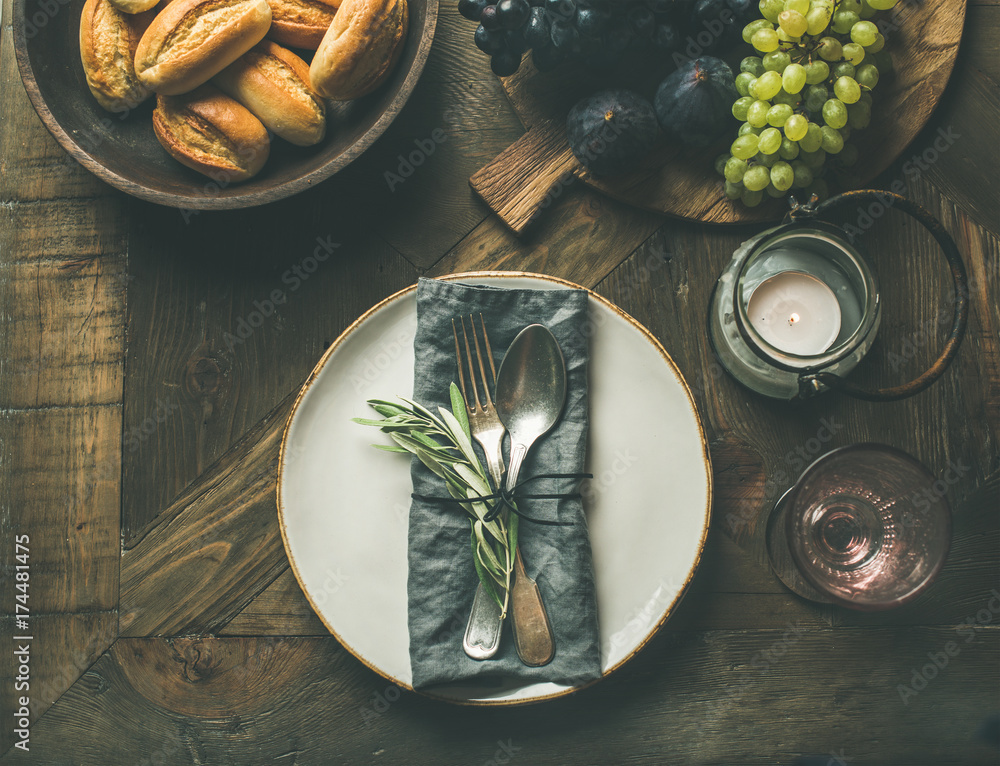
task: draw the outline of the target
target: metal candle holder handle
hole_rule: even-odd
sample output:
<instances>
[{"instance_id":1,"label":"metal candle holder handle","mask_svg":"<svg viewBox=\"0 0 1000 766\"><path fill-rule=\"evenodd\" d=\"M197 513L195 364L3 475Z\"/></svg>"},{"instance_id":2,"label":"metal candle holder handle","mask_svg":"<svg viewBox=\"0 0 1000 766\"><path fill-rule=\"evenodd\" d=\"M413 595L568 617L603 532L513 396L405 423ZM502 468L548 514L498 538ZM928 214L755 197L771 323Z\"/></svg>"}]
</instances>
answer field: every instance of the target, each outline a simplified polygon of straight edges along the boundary
<instances>
[{"instance_id":1,"label":"metal candle holder handle","mask_svg":"<svg viewBox=\"0 0 1000 766\"><path fill-rule=\"evenodd\" d=\"M921 206L895 193L871 190L857 190L843 193L814 206L808 204L794 207L786 217L791 220L810 219L856 202L874 200L888 207L898 208L916 220L927 229L940 246L951 272L954 289L954 312L952 326L941 354L927 370L909 382L889 388L871 389L855 384L834 373L820 372L803 375L799 382L805 390L816 389L815 382L858 399L870 401L894 401L906 398L926 389L943 375L950 365L964 338L967 325L969 288L966 270L954 240L937 219Z\"/></svg>"},{"instance_id":2,"label":"metal candle holder handle","mask_svg":"<svg viewBox=\"0 0 1000 766\"><path fill-rule=\"evenodd\" d=\"M760 394L784 400L807 398L829 389L868 401L892 401L909 397L927 388L945 372L962 342L968 318L968 284L964 264L952 238L929 212L898 194L872 190L846 192L825 202L800 205L792 199L792 209L781 224L747 239L736 251L714 288L708 319L710 340L720 362L738 381ZM872 347L881 319L881 303L876 276L848 232L821 217L846 206L874 200L887 207L896 207L922 224L939 244L950 267L954 283L954 315L947 343L933 366L906 384L872 390L845 379ZM775 335L780 316L803 329L789 335L787 329ZM815 283L820 283L833 306L817 305ZM836 334L831 343L823 335Z\"/></svg>"}]
</instances>

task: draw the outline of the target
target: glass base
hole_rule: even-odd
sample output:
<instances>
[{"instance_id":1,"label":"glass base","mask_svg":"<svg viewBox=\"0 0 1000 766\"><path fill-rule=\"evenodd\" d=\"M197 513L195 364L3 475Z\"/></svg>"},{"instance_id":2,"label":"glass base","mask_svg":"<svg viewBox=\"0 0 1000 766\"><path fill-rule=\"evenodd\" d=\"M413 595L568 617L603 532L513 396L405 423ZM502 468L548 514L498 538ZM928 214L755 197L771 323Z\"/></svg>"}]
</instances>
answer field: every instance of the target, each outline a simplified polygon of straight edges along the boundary
<instances>
[{"instance_id":1,"label":"glass base","mask_svg":"<svg viewBox=\"0 0 1000 766\"><path fill-rule=\"evenodd\" d=\"M830 604L835 603L832 599L822 593L805 580L791 557L786 533L787 527L785 515L788 507L787 497L792 490L790 487L777 501L768 519L766 533L767 552L772 571L787 588L800 597L817 603Z\"/></svg>"}]
</instances>

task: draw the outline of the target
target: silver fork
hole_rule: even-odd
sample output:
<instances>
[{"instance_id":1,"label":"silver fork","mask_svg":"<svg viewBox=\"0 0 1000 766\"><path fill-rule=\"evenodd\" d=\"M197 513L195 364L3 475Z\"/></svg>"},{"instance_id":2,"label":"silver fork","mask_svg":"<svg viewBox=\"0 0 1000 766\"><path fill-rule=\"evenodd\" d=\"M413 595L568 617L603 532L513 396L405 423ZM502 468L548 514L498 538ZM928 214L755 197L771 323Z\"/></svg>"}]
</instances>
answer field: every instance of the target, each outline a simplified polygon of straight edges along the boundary
<instances>
[{"instance_id":1,"label":"silver fork","mask_svg":"<svg viewBox=\"0 0 1000 766\"><path fill-rule=\"evenodd\" d=\"M459 385L464 399L472 437L482 446L491 478L495 487L500 489L503 473L502 444L506 430L495 410L490 391L496 380L496 372L484 320L480 313L483 340L491 376L487 375L473 317L469 316L485 403L480 398L464 315L460 319L471 386L473 397L469 397L466 387L463 366L463 356L455 321L452 321L459 375ZM463 649L472 659L483 660L492 657L498 650L502 627L501 608L479 583L477 587L463 642Z\"/></svg>"}]
</instances>

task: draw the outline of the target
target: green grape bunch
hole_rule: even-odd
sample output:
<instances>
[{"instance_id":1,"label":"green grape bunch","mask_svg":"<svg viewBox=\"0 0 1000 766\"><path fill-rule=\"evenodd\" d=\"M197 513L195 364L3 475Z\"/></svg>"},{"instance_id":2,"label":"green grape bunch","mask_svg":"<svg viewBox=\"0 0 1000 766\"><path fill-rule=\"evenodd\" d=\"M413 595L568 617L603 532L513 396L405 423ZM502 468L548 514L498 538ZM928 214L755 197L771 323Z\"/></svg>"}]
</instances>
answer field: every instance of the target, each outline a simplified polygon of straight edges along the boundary
<instances>
[{"instance_id":1,"label":"green grape bunch","mask_svg":"<svg viewBox=\"0 0 1000 766\"><path fill-rule=\"evenodd\" d=\"M734 117L742 123L728 153L717 158L716 167L725 180L725 195L753 208L766 196L782 197L792 189L805 189L805 196L828 197L828 189L823 174L831 154L843 166L853 165L859 155L856 146L848 141L853 131L867 127L871 119L872 90L878 85L880 73L891 71L892 61L884 47L886 39L872 20L879 11L891 10L899 0L759 0L761 17L744 26L742 37L758 54L744 57L734 84L740 96L731 109Z\"/></svg>"}]
</instances>

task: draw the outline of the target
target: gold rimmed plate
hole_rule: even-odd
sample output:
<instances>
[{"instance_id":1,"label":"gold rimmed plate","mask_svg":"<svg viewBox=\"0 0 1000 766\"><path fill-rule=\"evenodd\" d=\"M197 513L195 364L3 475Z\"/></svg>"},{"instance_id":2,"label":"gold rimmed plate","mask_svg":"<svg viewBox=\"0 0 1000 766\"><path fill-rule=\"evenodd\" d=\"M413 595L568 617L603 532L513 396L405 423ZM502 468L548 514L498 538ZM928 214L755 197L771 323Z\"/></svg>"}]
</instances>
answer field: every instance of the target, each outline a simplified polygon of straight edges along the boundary
<instances>
[{"instance_id":1,"label":"gold rimmed plate","mask_svg":"<svg viewBox=\"0 0 1000 766\"><path fill-rule=\"evenodd\" d=\"M412 395L417 290L413 285L378 304L349 327L327 351L299 393L283 438L278 478L278 512L284 543L296 577L320 619L347 649L369 667L401 687L412 688L407 625L407 538L410 484L409 460L372 449L373 430L350 422L353 417L371 415L366 400ZM676 608L700 560L708 530L712 493L712 477L706 440L689 389L667 352L645 328L605 299L591 292L586 331L591 339L590 388L591 401L587 469L594 474L584 500L593 551L603 678L629 660L660 628ZM500 686L435 688L432 696L463 704L522 704L564 695L581 687L513 680ZM444 279L510 288L565 289L578 286L552 277L514 272L480 272L452 275ZM466 615L456 614L452 623L457 634L464 632Z\"/></svg>"}]
</instances>

